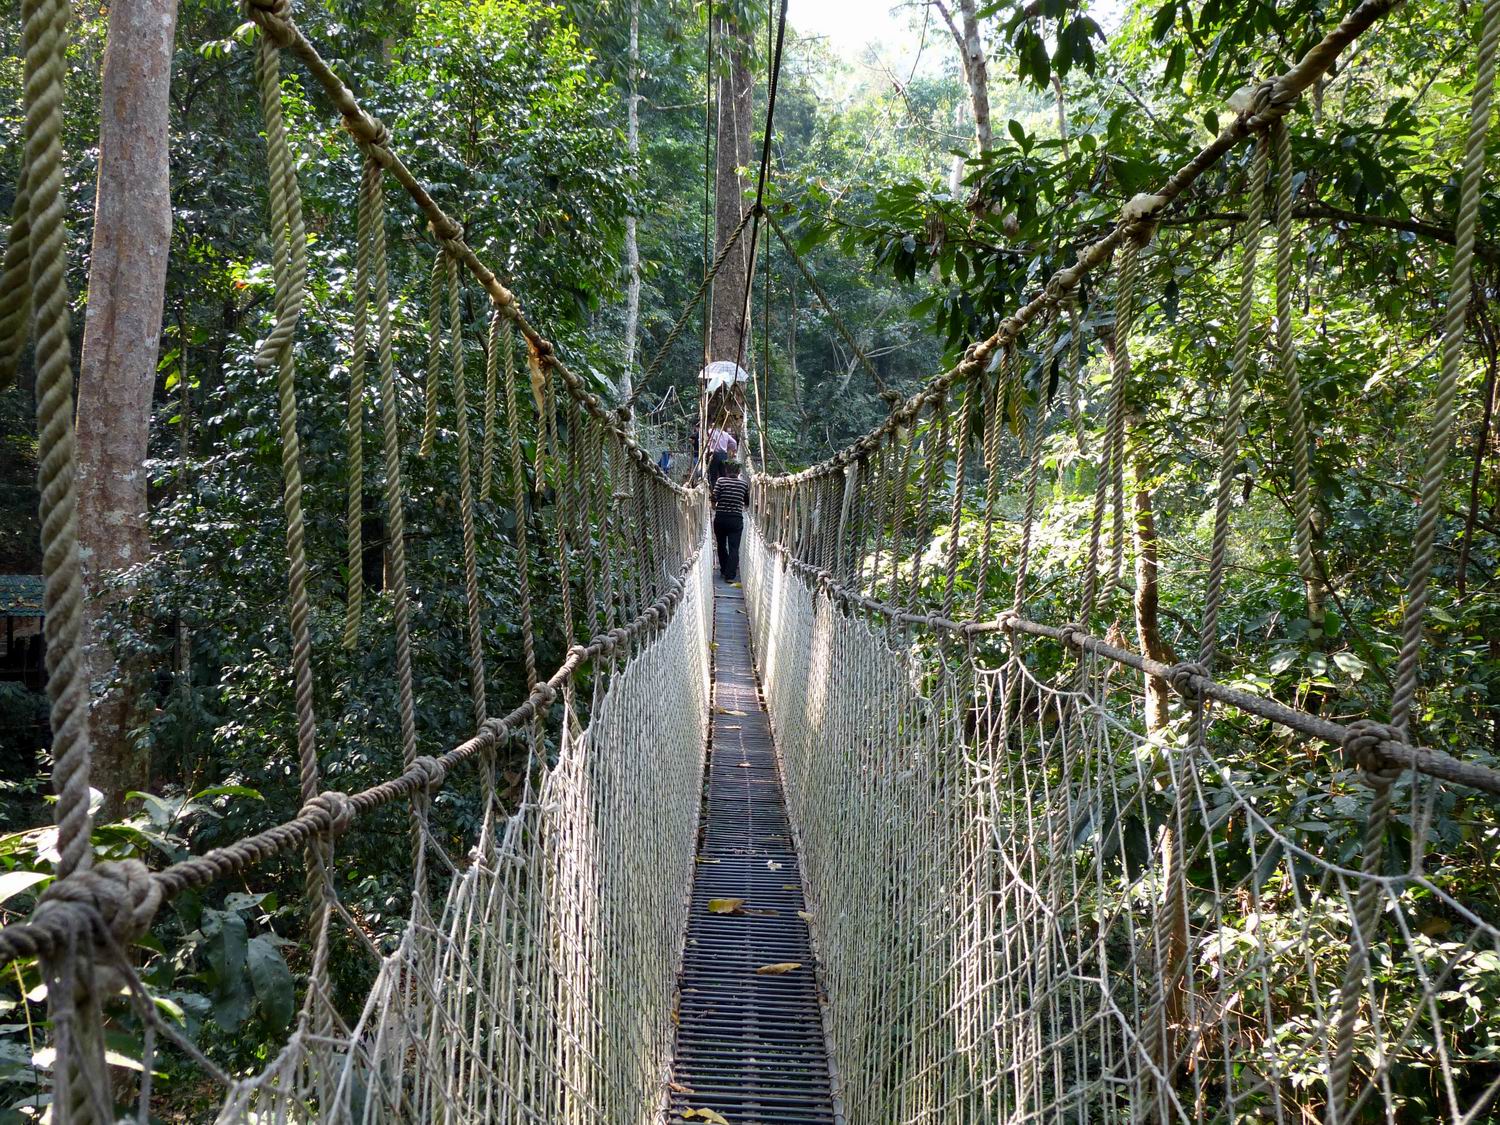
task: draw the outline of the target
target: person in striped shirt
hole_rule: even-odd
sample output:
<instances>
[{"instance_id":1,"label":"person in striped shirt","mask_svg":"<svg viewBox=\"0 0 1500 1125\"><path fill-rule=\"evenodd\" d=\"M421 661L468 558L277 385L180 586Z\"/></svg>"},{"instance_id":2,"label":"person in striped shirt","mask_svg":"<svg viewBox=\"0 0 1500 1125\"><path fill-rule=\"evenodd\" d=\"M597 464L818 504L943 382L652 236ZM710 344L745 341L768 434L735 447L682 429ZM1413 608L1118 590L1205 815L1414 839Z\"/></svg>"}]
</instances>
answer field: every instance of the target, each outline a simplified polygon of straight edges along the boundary
<instances>
[{"instance_id":1,"label":"person in striped shirt","mask_svg":"<svg viewBox=\"0 0 1500 1125\"><path fill-rule=\"evenodd\" d=\"M740 545L743 531L744 513L749 503L750 495L748 483L740 476L739 462L730 460L723 465L723 474L713 484L711 498L714 513L713 522L720 572L726 582L737 582Z\"/></svg>"}]
</instances>

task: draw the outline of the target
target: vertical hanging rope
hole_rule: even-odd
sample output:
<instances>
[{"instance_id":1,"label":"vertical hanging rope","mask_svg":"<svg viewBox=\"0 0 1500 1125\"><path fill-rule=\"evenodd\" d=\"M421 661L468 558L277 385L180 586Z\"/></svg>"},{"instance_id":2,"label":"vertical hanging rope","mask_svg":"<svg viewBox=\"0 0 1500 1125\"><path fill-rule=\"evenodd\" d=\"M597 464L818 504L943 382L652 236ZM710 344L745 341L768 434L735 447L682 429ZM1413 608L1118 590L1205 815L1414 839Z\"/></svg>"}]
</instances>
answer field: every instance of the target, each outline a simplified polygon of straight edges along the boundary
<instances>
[{"instance_id":1,"label":"vertical hanging rope","mask_svg":"<svg viewBox=\"0 0 1500 1125\"><path fill-rule=\"evenodd\" d=\"M413 681L406 568L399 406L395 382L393 336L383 204L382 169L375 157L367 153L363 176L372 182L373 205L371 223L372 294L376 318L376 338L387 517L387 559L389 586L392 594L398 691L398 707L404 767L409 767L416 757ZM383 127L374 144L386 144Z\"/></svg>"},{"instance_id":2,"label":"vertical hanging rope","mask_svg":"<svg viewBox=\"0 0 1500 1125\"><path fill-rule=\"evenodd\" d=\"M364 499L363 464L365 380L368 349L368 323L371 256L371 225L374 220L375 194L380 189L379 180L364 174L361 180L358 204L351 353L349 367L350 381L346 429L348 492L346 510L346 561L347 575L346 616L343 635L343 647L352 650L357 646L363 599L363 555L362 532Z\"/></svg>"},{"instance_id":3,"label":"vertical hanging rope","mask_svg":"<svg viewBox=\"0 0 1500 1125\"><path fill-rule=\"evenodd\" d=\"M1112 478L1123 473L1122 451L1116 449L1114 438L1119 418L1119 429L1123 432L1124 401L1129 371L1128 353L1122 356L1120 350L1133 314L1134 290L1140 247L1133 238L1127 238L1118 253L1116 284L1116 313L1114 355L1105 437L1096 465L1097 475L1080 620L1087 626L1098 601L1099 561L1104 513ZM1113 592L1113 571L1104 593L1105 600ZM1123 527L1120 527L1120 546L1123 551ZM1123 508L1123 484L1120 503Z\"/></svg>"},{"instance_id":4,"label":"vertical hanging rope","mask_svg":"<svg viewBox=\"0 0 1500 1125\"><path fill-rule=\"evenodd\" d=\"M1026 499L1021 541L1018 554L1012 610L1019 615L1023 610L1032 546L1043 441L1048 405L1043 390L1033 407L1029 440L1029 457L1026 482ZM1052 346L1045 354L1044 364L1056 355L1061 334L1061 319L1054 320ZM1043 380L1047 376L1044 367Z\"/></svg>"},{"instance_id":5,"label":"vertical hanging rope","mask_svg":"<svg viewBox=\"0 0 1500 1125\"><path fill-rule=\"evenodd\" d=\"M1483 9L1467 135L1460 173L1458 209L1447 306L1444 320L1439 378L1429 428L1403 625L1402 645L1388 731L1403 740L1410 739L1410 720L1420 677L1420 663L1429 581L1433 565L1441 488L1448 458L1462 356L1464 327L1472 291L1473 260L1487 137L1492 114L1497 43L1500 39L1500 0L1487 0ZM1373 789L1362 845L1361 868L1364 875L1354 905L1349 960L1340 991L1333 1056L1329 1076L1328 1125L1344 1125L1353 1064L1355 1032L1371 946L1378 935L1382 889L1373 877L1381 869L1394 787L1400 769L1364 767L1364 780ZM1355 737L1385 734L1375 723ZM1414 841L1414 867L1421 862L1421 842ZM1416 832L1424 830L1421 817L1415 817Z\"/></svg>"},{"instance_id":6,"label":"vertical hanging rope","mask_svg":"<svg viewBox=\"0 0 1500 1125\"><path fill-rule=\"evenodd\" d=\"M419 456L425 458L430 456L435 442L437 427L438 399L442 365L443 267L444 255L440 253L434 259L429 281L428 319L428 342L425 387L425 409Z\"/></svg>"},{"instance_id":7,"label":"vertical hanging rope","mask_svg":"<svg viewBox=\"0 0 1500 1125\"><path fill-rule=\"evenodd\" d=\"M289 593L302 799L308 802L319 792L312 695L311 648L308 627L307 569L302 508L302 489L293 346L304 297L307 265L301 201L283 121L279 77L279 52L268 36L262 35L257 60L257 77L267 137L274 275L276 292L274 327L255 357L258 367L276 370L289 564Z\"/></svg>"},{"instance_id":8,"label":"vertical hanging rope","mask_svg":"<svg viewBox=\"0 0 1500 1125\"><path fill-rule=\"evenodd\" d=\"M999 450L1004 421L1000 412L1001 386L1008 377L1009 365L1013 363L1012 348L1006 348L1002 355L1002 369L1000 373L979 376L984 394L982 452L986 476L984 498L983 526L978 556L972 614L976 620L981 616L989 576L996 508L999 492Z\"/></svg>"},{"instance_id":9,"label":"vertical hanging rope","mask_svg":"<svg viewBox=\"0 0 1500 1125\"><path fill-rule=\"evenodd\" d=\"M889 588L887 596L892 605L900 605L900 574L903 552L905 525L915 458L916 434L913 425L896 431L892 440L899 443L904 437L905 447L901 454L900 468L895 485ZM896 627L896 620L893 614L889 624L893 637Z\"/></svg>"},{"instance_id":10,"label":"vertical hanging rope","mask_svg":"<svg viewBox=\"0 0 1500 1125\"><path fill-rule=\"evenodd\" d=\"M1293 232L1292 228L1293 172L1289 134L1284 119L1278 119L1270 125L1270 137L1274 149L1276 193L1276 336L1279 367L1286 402L1287 422L1293 449L1293 540L1298 567L1304 584L1312 638L1321 638L1323 631L1323 586L1313 551L1313 531L1310 477L1310 441L1296 356L1292 317L1293 277Z\"/></svg>"},{"instance_id":11,"label":"vertical hanging rope","mask_svg":"<svg viewBox=\"0 0 1500 1125\"><path fill-rule=\"evenodd\" d=\"M449 345L456 420L459 469L460 501L471 700L476 727L481 726L487 717L486 684L480 596L478 586L471 443L467 402L467 367L462 335L461 298L457 247L445 243L442 254L447 280Z\"/></svg>"},{"instance_id":12,"label":"vertical hanging rope","mask_svg":"<svg viewBox=\"0 0 1500 1125\"><path fill-rule=\"evenodd\" d=\"M62 174L63 105L69 8L65 0L26 0L22 7L25 60L25 138L22 175L6 258L0 327L0 385L8 385L18 365L29 316L34 316L39 464L38 483L44 594L44 628L53 756L52 783L57 799L57 881L92 867L89 775L91 762L88 685L81 646L82 588L77 530L73 388ZM58 1057L54 1111L71 1122L105 1122L111 1119L106 1088L99 997L94 987L92 959L77 942L59 956L47 958L43 965Z\"/></svg>"},{"instance_id":13,"label":"vertical hanging rope","mask_svg":"<svg viewBox=\"0 0 1500 1125\"><path fill-rule=\"evenodd\" d=\"M562 453L558 427L556 373L549 369L546 394L547 428L552 448L552 462L558 477L555 483L555 507L558 515L555 536L559 573L559 591L562 603L565 647L570 649L576 641L576 633L571 585L572 579L569 541L569 529L572 483L567 472L567 460ZM571 682L567 689L571 693Z\"/></svg>"},{"instance_id":14,"label":"vertical hanging rope","mask_svg":"<svg viewBox=\"0 0 1500 1125\"><path fill-rule=\"evenodd\" d=\"M1484 6L1474 89L1461 173L1455 243L1441 345L1440 375L1433 399L1410 573L1407 586L1402 645L1391 712L1391 723L1406 736L1419 679L1422 639L1437 526L1442 511L1439 496L1449 453L1463 350L1464 327L1472 293L1473 261L1485 156L1485 141L1491 117L1496 63L1496 41L1500 36L1500 2L1489 0Z\"/></svg>"},{"instance_id":15,"label":"vertical hanging rope","mask_svg":"<svg viewBox=\"0 0 1500 1125\"><path fill-rule=\"evenodd\" d=\"M43 564L46 657L53 738L53 785L58 798L58 878L90 865L88 687L80 650L82 595L77 529L69 297L66 285L66 235L62 189L62 109L68 5L57 0L30 0L23 9L26 47L24 173L27 205L25 218L13 226L6 271L7 312L20 319L19 327L3 326L10 339L24 340L26 307L34 314L39 465L38 484ZM24 282L18 274L23 262L27 270Z\"/></svg>"},{"instance_id":16,"label":"vertical hanging rope","mask_svg":"<svg viewBox=\"0 0 1500 1125\"><path fill-rule=\"evenodd\" d=\"M485 383L479 500L487 503L491 496L496 445L495 430L497 403L500 337L503 329L501 312L494 310L490 318L486 349Z\"/></svg>"},{"instance_id":17,"label":"vertical hanging rope","mask_svg":"<svg viewBox=\"0 0 1500 1125\"><path fill-rule=\"evenodd\" d=\"M1086 451L1086 416L1083 402L1082 369L1082 325L1078 289L1074 287L1066 291L1062 299L1063 307L1067 314L1069 327L1068 366L1068 414L1075 431L1079 454L1083 455Z\"/></svg>"},{"instance_id":18,"label":"vertical hanging rope","mask_svg":"<svg viewBox=\"0 0 1500 1125\"><path fill-rule=\"evenodd\" d=\"M316 748L300 454L295 378L294 342L304 300L307 271L306 242L299 187L283 118L280 83L279 49L264 27L258 41L256 76L267 140L273 267L276 294L273 329L254 357L261 370L276 369L288 559L289 618L291 627L300 790L304 806L312 802L319 794L319 766ZM316 950L308 988L322 1001L314 1007L322 1020L333 1016L327 985L327 929L329 913L327 886L328 842L320 839L306 849L306 891Z\"/></svg>"},{"instance_id":19,"label":"vertical hanging rope","mask_svg":"<svg viewBox=\"0 0 1500 1125\"><path fill-rule=\"evenodd\" d=\"M505 404L512 504L515 522L523 647L528 689L534 689L538 683L534 636L530 579L526 475L520 435L513 327L507 322L504 332L504 362Z\"/></svg>"},{"instance_id":20,"label":"vertical hanging rope","mask_svg":"<svg viewBox=\"0 0 1500 1125\"><path fill-rule=\"evenodd\" d=\"M938 395L932 408L928 432L924 440L925 478L918 500L921 510L912 559L912 572L907 601L908 611L915 612L920 604L922 561L931 543L936 523L930 508L933 499L941 496L948 452L949 401L945 390Z\"/></svg>"},{"instance_id":21,"label":"vertical hanging rope","mask_svg":"<svg viewBox=\"0 0 1500 1125\"><path fill-rule=\"evenodd\" d=\"M979 384L972 379L958 408L959 420L957 439L954 448L954 477L949 516L949 534L946 563L946 579L942 604L944 616L950 619L954 616L958 563L960 551L960 528L962 516L962 505L965 488L970 421L975 405L974 391Z\"/></svg>"},{"instance_id":22,"label":"vertical hanging rope","mask_svg":"<svg viewBox=\"0 0 1500 1125\"><path fill-rule=\"evenodd\" d=\"M1107 440L1110 448L1110 481L1113 515L1111 542L1111 565L1103 595L1104 600L1109 600L1122 578L1124 565L1124 457L1125 401L1128 394L1132 370L1129 349L1129 339L1135 313L1135 288L1139 259L1136 251L1121 261L1120 291L1118 296L1114 334L1112 392L1109 411ZM1140 239L1138 249L1144 249L1145 239Z\"/></svg>"},{"instance_id":23,"label":"vertical hanging rope","mask_svg":"<svg viewBox=\"0 0 1500 1125\"><path fill-rule=\"evenodd\" d=\"M17 183L7 245L0 273L0 392L8 389L14 381L24 347L31 317L30 244L30 195L27 163L24 156ZM27 45L22 48L30 58L30 49Z\"/></svg>"},{"instance_id":24,"label":"vertical hanging rope","mask_svg":"<svg viewBox=\"0 0 1500 1125\"><path fill-rule=\"evenodd\" d=\"M1263 135L1255 142L1249 172L1249 190L1242 238L1240 287L1236 311L1237 319L1230 380L1220 436L1220 457L1209 568L1200 636L1199 662L1211 669L1217 644L1217 621L1222 598L1232 489L1239 462L1239 443L1245 391L1252 362L1251 352L1257 261L1266 193L1268 143Z\"/></svg>"}]
</instances>

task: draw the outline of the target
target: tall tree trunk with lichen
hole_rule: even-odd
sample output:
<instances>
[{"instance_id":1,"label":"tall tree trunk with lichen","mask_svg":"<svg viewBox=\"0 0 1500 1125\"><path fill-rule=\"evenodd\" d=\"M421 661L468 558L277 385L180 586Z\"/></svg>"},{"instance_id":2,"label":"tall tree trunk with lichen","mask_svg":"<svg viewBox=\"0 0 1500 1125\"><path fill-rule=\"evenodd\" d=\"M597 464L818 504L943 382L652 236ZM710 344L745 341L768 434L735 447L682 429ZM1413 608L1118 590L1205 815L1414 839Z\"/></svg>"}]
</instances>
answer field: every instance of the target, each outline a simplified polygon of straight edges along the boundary
<instances>
[{"instance_id":1,"label":"tall tree trunk with lichen","mask_svg":"<svg viewBox=\"0 0 1500 1125\"><path fill-rule=\"evenodd\" d=\"M717 157L715 171L715 254L733 235L751 204L746 197L751 184L741 172L751 161L752 78L750 68L749 28L716 16L715 40L723 46L717 59ZM720 267L712 285L707 362L723 360L746 366L750 334L748 291L751 249L748 228ZM738 384L721 393L709 404L707 425L724 424L734 432L742 432L745 413L745 388Z\"/></svg>"},{"instance_id":2,"label":"tall tree trunk with lichen","mask_svg":"<svg viewBox=\"0 0 1500 1125\"><path fill-rule=\"evenodd\" d=\"M629 405L633 396L641 290L641 278L637 218L634 207L626 217L625 240L627 295L624 362L619 389L622 401L626 404L627 425L633 420L633 410ZM640 0L632 0L628 60L627 115L627 146L632 166L638 170L640 166L639 97L637 90L640 54L639 43Z\"/></svg>"},{"instance_id":3,"label":"tall tree trunk with lichen","mask_svg":"<svg viewBox=\"0 0 1500 1125\"><path fill-rule=\"evenodd\" d=\"M957 0L957 19L942 0L930 0L947 26L958 50L969 97L968 107L974 129L976 150L980 154L990 151L993 143L990 104L988 94L988 71L986 54L979 23L978 6L974 0ZM962 179L964 162L961 157L955 157L950 176L951 189L956 193Z\"/></svg>"},{"instance_id":4,"label":"tall tree trunk with lichen","mask_svg":"<svg viewBox=\"0 0 1500 1125\"><path fill-rule=\"evenodd\" d=\"M146 460L172 223L169 181L169 95L177 0L140 0L110 7L102 84L98 180L78 396L78 488L79 530L88 594L85 611L86 656L95 698L90 720L94 751L92 778L104 795L103 817L119 815L128 790L144 788L149 778L149 751L135 744L130 734L138 703L132 659L118 657L105 634L105 621L128 591L128 574L150 559Z\"/></svg>"}]
</instances>

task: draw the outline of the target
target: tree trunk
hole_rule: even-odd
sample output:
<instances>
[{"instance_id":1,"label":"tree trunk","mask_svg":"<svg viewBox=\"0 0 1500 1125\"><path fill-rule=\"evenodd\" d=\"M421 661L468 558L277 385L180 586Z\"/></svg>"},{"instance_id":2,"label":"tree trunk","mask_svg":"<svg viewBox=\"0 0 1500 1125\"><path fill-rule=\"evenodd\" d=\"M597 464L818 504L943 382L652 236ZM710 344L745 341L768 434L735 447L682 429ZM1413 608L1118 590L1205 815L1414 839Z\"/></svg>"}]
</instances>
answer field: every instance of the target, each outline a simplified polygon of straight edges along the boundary
<instances>
[{"instance_id":1,"label":"tree trunk","mask_svg":"<svg viewBox=\"0 0 1500 1125\"><path fill-rule=\"evenodd\" d=\"M1133 445L1135 577L1134 613L1141 653L1150 659L1169 664L1174 662L1174 656L1161 635L1159 613L1158 547L1153 508L1153 490L1148 483L1147 457L1148 440L1138 416L1127 418ZM1171 692L1170 684L1159 677L1148 674L1144 675L1145 723L1148 736L1154 735L1167 727Z\"/></svg>"},{"instance_id":2,"label":"tree trunk","mask_svg":"<svg viewBox=\"0 0 1500 1125\"><path fill-rule=\"evenodd\" d=\"M627 404L627 425L633 418L633 409L629 404L633 395L641 289L641 279L637 224L637 217L633 210L626 218L626 241L627 297L625 339L625 360L619 388L622 400ZM627 128L627 146L632 166L638 169L640 165L639 102L637 79L639 68L639 32L640 0L632 0L628 61Z\"/></svg>"},{"instance_id":3,"label":"tree trunk","mask_svg":"<svg viewBox=\"0 0 1500 1125\"><path fill-rule=\"evenodd\" d=\"M991 114L988 93L988 72L986 55L979 24L978 9L975 0L957 0L958 14L957 22L942 0L931 0L948 27L958 49L969 94L969 107L975 134L976 150L982 154L992 148ZM949 179L955 186L962 180L962 163L956 160Z\"/></svg>"},{"instance_id":4,"label":"tree trunk","mask_svg":"<svg viewBox=\"0 0 1500 1125\"><path fill-rule=\"evenodd\" d=\"M85 604L85 640L90 680L106 686L91 710L94 784L104 792L103 817L119 815L127 789L144 788L149 779L149 752L133 746L130 731L135 708L134 669L120 665L102 631L102 620L125 591L110 588L112 577L149 560L146 458L171 234L168 129L171 64L177 14L176 0L138 0L110 7L102 85L99 169L78 397L78 449L79 531L88 599Z\"/></svg>"},{"instance_id":5,"label":"tree trunk","mask_svg":"<svg viewBox=\"0 0 1500 1125\"><path fill-rule=\"evenodd\" d=\"M969 90L977 148L980 153L988 152L992 146L990 107L987 89L988 79L987 62L980 32L975 0L958 0L962 23L962 38L961 49Z\"/></svg>"},{"instance_id":6,"label":"tree trunk","mask_svg":"<svg viewBox=\"0 0 1500 1125\"><path fill-rule=\"evenodd\" d=\"M749 165L751 158L752 85L748 29L719 17L716 37L723 46L717 88L718 112L718 136L715 187L715 252L729 240L750 205L745 196L750 183L738 170ZM721 266L715 278L710 297L710 328L707 361L728 360L746 367L750 333L748 290L751 249L748 230ZM745 410L745 388L738 384L709 405L708 425L724 422L732 432L742 433Z\"/></svg>"}]
</instances>

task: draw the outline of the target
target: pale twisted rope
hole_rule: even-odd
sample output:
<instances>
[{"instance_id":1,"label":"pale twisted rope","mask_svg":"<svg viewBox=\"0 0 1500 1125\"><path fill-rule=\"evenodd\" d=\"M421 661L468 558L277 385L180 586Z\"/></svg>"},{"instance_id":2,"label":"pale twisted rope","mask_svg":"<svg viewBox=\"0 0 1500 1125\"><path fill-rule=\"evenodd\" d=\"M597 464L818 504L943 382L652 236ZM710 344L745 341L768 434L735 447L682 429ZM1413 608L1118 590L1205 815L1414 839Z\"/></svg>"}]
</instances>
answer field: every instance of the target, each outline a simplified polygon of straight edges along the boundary
<instances>
[{"instance_id":1,"label":"pale twisted rope","mask_svg":"<svg viewBox=\"0 0 1500 1125\"><path fill-rule=\"evenodd\" d=\"M1276 338L1279 368L1286 397L1286 414L1293 450L1293 540L1298 567L1306 590L1308 616L1314 637L1321 638L1323 630L1323 585L1313 547L1314 534L1311 499L1311 445L1297 363L1292 305L1293 291L1293 168L1289 133L1284 121L1273 122L1268 130L1274 148L1276 191Z\"/></svg>"},{"instance_id":2,"label":"pale twisted rope","mask_svg":"<svg viewBox=\"0 0 1500 1125\"><path fill-rule=\"evenodd\" d=\"M448 293L448 321L450 356L457 437L462 545L471 700L475 724L481 726L487 717L486 676L483 642L483 626L478 579L471 441L467 391L468 375L462 332L461 293L457 256L453 248L444 245L441 257L444 262Z\"/></svg>"},{"instance_id":3,"label":"pale twisted rope","mask_svg":"<svg viewBox=\"0 0 1500 1125\"><path fill-rule=\"evenodd\" d=\"M17 182L7 245L0 271L0 391L8 389L15 380L31 318L30 249L30 196L27 167L24 159ZM23 50L29 58L32 50L24 41L25 28L23 24Z\"/></svg>"},{"instance_id":4,"label":"pale twisted rope","mask_svg":"<svg viewBox=\"0 0 1500 1125\"><path fill-rule=\"evenodd\" d=\"M1105 437L1096 464L1096 486L1092 514L1082 604L1081 619L1087 623L1100 600L1108 601L1123 563L1123 430L1124 404L1130 369L1127 341L1133 311L1134 291L1140 248L1133 239L1120 248L1116 279L1115 318L1111 382ZM1112 485L1117 480L1121 482L1116 490L1116 563L1112 565L1101 596L1098 578L1104 515Z\"/></svg>"},{"instance_id":5,"label":"pale twisted rope","mask_svg":"<svg viewBox=\"0 0 1500 1125\"><path fill-rule=\"evenodd\" d=\"M1239 463L1239 439L1243 420L1245 392L1253 360L1251 353L1257 261L1266 192L1268 143L1264 138L1255 144L1249 170L1249 189L1245 220L1242 226L1241 272L1236 314L1236 333L1233 347L1230 377L1219 440L1220 460L1215 498L1209 569L1200 629L1199 662L1211 669L1218 641L1217 621L1221 604L1227 555L1231 494Z\"/></svg>"},{"instance_id":6,"label":"pale twisted rope","mask_svg":"<svg viewBox=\"0 0 1500 1125\"><path fill-rule=\"evenodd\" d=\"M479 501L489 502L493 482L496 447L495 432L499 376L499 346L505 323L502 314L497 310L491 313L486 348L486 355Z\"/></svg>"},{"instance_id":7,"label":"pale twisted rope","mask_svg":"<svg viewBox=\"0 0 1500 1125\"><path fill-rule=\"evenodd\" d=\"M429 283L427 326L427 353L424 402L424 415L418 455L425 458L431 455L436 440L442 360L442 339L444 255L440 254L434 258Z\"/></svg>"},{"instance_id":8,"label":"pale twisted rope","mask_svg":"<svg viewBox=\"0 0 1500 1125\"><path fill-rule=\"evenodd\" d=\"M1459 178L1458 210L1447 307L1444 320L1439 380L1434 393L1403 621L1402 644L1391 708L1391 730L1406 741L1419 682L1422 641L1441 504L1440 496L1456 410L1457 387L1462 358L1464 327L1472 291L1473 258L1487 135L1492 115L1497 45L1500 41L1500 0L1488 0L1483 9L1468 127ZM1328 1125L1343 1125L1355 1052L1356 1023L1373 941L1377 937L1382 903L1378 888L1367 878L1353 904L1354 933L1340 995L1336 1039L1329 1074ZM1362 845L1361 870L1371 877L1381 868L1397 769L1371 762L1364 774L1373 791ZM1418 833L1427 829L1421 818L1415 818Z\"/></svg>"},{"instance_id":9,"label":"pale twisted rope","mask_svg":"<svg viewBox=\"0 0 1500 1125\"><path fill-rule=\"evenodd\" d=\"M357 647L363 600L363 551L362 534L364 511L363 453L366 369L369 347L368 331L373 232L370 227L376 221L380 187L380 168L372 161L367 161L361 181L357 214L356 253L348 410L346 424L348 494L346 509L346 568L347 600L343 644L350 649Z\"/></svg>"}]
</instances>

